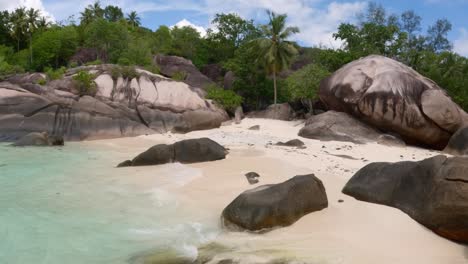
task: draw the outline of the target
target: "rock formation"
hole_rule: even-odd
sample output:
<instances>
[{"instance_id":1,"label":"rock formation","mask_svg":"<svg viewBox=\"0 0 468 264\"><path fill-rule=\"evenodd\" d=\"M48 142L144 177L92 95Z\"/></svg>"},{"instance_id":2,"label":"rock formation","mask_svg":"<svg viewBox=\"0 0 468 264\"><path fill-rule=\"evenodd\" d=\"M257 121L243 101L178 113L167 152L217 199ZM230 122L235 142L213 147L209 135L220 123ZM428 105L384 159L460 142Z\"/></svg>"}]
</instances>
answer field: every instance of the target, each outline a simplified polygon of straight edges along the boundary
<instances>
[{"instance_id":1,"label":"rock formation","mask_svg":"<svg viewBox=\"0 0 468 264\"><path fill-rule=\"evenodd\" d=\"M204 75L195 67L191 61L184 58L175 56L158 55L153 58L154 63L158 65L162 75L172 78L177 76L177 78L182 78L180 80L193 87L204 89L208 86L214 84L214 83L211 79Z\"/></svg>"},{"instance_id":2,"label":"rock formation","mask_svg":"<svg viewBox=\"0 0 468 264\"><path fill-rule=\"evenodd\" d=\"M221 160L225 158L227 153L226 149L217 143L207 138L202 138L198 139L192 139L180 141L171 145L162 144L154 146L139 155L132 160L125 161L118 165L118 167L143 166L159 165L176 162L185 163L192 163Z\"/></svg>"},{"instance_id":3,"label":"rock formation","mask_svg":"<svg viewBox=\"0 0 468 264\"><path fill-rule=\"evenodd\" d=\"M346 65L321 83L319 95L321 100L331 110L346 112L383 131L396 133L402 137L407 143L424 145L439 149L444 148L450 137L467 119L466 113L457 105L451 99L444 90L435 83L408 67L396 61L385 57L373 55L353 62Z\"/></svg>"},{"instance_id":4,"label":"rock formation","mask_svg":"<svg viewBox=\"0 0 468 264\"><path fill-rule=\"evenodd\" d=\"M294 117L294 112L292 108L288 103L283 103L285 104L281 104L271 105L265 110L253 112L249 113L247 116L251 118L257 118L274 119L278 120L289 121L293 119Z\"/></svg>"},{"instance_id":5,"label":"rock formation","mask_svg":"<svg viewBox=\"0 0 468 264\"><path fill-rule=\"evenodd\" d=\"M324 186L320 180L312 174L309 175L297 176L285 182L278 184L260 186L254 189L246 191L241 194L225 208L222 214L222 218L225 226L229 228L253 231L261 231L277 227L282 227L291 225L305 215L315 211L322 210L328 206L328 201Z\"/></svg>"},{"instance_id":6,"label":"rock formation","mask_svg":"<svg viewBox=\"0 0 468 264\"><path fill-rule=\"evenodd\" d=\"M44 76L37 74L13 77L0 84L0 140L12 141L32 132L47 132L51 135L61 136L66 140L85 140L131 136L158 133L163 133L168 131L185 132L196 130L218 128L228 117L225 111L214 105L211 101L205 100L200 89L146 71L137 69L133 75L126 73L119 67L114 65L85 66L68 70L64 77L58 80L50 81L45 85L40 85L30 82ZM80 96L73 77L78 71L86 71L95 75L96 90L95 94Z\"/></svg>"},{"instance_id":7,"label":"rock formation","mask_svg":"<svg viewBox=\"0 0 468 264\"><path fill-rule=\"evenodd\" d=\"M419 162L375 163L366 166L356 173L343 189L343 193L363 201L385 205L398 208L423 225L440 235L449 239L461 242L468 243L468 158L448 158L444 156L437 156Z\"/></svg>"},{"instance_id":8,"label":"rock formation","mask_svg":"<svg viewBox=\"0 0 468 264\"><path fill-rule=\"evenodd\" d=\"M356 143L376 142L381 134L380 132L354 118L348 114L343 112L329 111L319 115L313 116L306 121L305 127L300 130L299 136L311 139L326 141L346 141Z\"/></svg>"},{"instance_id":9,"label":"rock formation","mask_svg":"<svg viewBox=\"0 0 468 264\"><path fill-rule=\"evenodd\" d=\"M454 155L456 155L463 156L468 155L468 126L467 126L460 128L451 138L448 144L444 150L444 152Z\"/></svg>"},{"instance_id":10,"label":"rock formation","mask_svg":"<svg viewBox=\"0 0 468 264\"><path fill-rule=\"evenodd\" d=\"M39 132L36 132L25 135L11 145L16 146L63 146L64 142L63 138L59 137L54 137L52 136L50 137L47 132L37 133Z\"/></svg>"}]
</instances>

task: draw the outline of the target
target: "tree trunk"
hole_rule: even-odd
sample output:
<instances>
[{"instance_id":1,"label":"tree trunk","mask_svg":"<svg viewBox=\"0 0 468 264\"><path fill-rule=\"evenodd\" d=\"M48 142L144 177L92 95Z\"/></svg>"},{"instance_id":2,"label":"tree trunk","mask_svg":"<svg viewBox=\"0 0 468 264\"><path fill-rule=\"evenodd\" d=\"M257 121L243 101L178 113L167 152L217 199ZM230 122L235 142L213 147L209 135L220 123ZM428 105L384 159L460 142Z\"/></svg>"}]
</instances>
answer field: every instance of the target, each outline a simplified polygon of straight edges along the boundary
<instances>
[{"instance_id":1,"label":"tree trunk","mask_svg":"<svg viewBox=\"0 0 468 264\"><path fill-rule=\"evenodd\" d=\"M273 70L273 74L274 88L274 103L276 106L277 102L277 87L276 74L276 70Z\"/></svg>"},{"instance_id":2,"label":"tree trunk","mask_svg":"<svg viewBox=\"0 0 468 264\"><path fill-rule=\"evenodd\" d=\"M32 36L30 33L30 64L32 68L33 65L33 55L32 40Z\"/></svg>"}]
</instances>

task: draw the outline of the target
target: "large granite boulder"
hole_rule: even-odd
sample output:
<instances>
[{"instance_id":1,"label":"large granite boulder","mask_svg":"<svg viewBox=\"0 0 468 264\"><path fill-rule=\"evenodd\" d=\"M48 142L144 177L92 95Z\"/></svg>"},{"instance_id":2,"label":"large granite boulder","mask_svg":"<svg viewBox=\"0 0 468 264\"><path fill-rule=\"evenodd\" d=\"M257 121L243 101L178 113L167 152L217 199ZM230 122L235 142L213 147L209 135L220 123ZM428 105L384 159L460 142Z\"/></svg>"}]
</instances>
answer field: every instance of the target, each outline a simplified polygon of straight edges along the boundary
<instances>
[{"instance_id":1,"label":"large granite boulder","mask_svg":"<svg viewBox=\"0 0 468 264\"><path fill-rule=\"evenodd\" d=\"M309 175L297 176L285 182L278 184L261 186L251 190L245 191L226 207L222 213L222 217L224 225L229 228L253 231L261 231L277 227L282 227L291 225L305 215L315 211L320 211L328 206L328 201L324 186L320 180L312 174Z\"/></svg>"},{"instance_id":2,"label":"large granite boulder","mask_svg":"<svg viewBox=\"0 0 468 264\"><path fill-rule=\"evenodd\" d=\"M468 155L468 126L467 126L460 128L451 138L448 144L444 150L444 152L454 155L463 156Z\"/></svg>"},{"instance_id":3,"label":"large granite boulder","mask_svg":"<svg viewBox=\"0 0 468 264\"><path fill-rule=\"evenodd\" d=\"M459 106L454 103L444 90L435 83L421 75L412 69L394 60L381 56L373 55L348 64L323 81L320 86L319 96L328 109L348 113L369 124L381 130L398 134L408 143L423 145L439 149L444 148L448 142L451 135L457 131L467 119L466 114Z\"/></svg>"},{"instance_id":4,"label":"large granite boulder","mask_svg":"<svg viewBox=\"0 0 468 264\"><path fill-rule=\"evenodd\" d=\"M208 86L214 84L214 82L204 75L195 67L191 61L181 57L173 56L162 55L158 55L154 57L154 63L158 65L162 74L171 78L177 76L178 78L183 77L182 81L186 83L191 86L199 88L204 89Z\"/></svg>"},{"instance_id":5,"label":"large granite boulder","mask_svg":"<svg viewBox=\"0 0 468 264\"><path fill-rule=\"evenodd\" d=\"M226 149L211 139L205 138L201 138L199 139L195 139L183 140L170 145L162 144L154 146L139 155L130 161L125 161L118 165L118 167L145 166L158 165L175 162L186 163L194 163L212 161L220 160L225 158L227 153Z\"/></svg>"},{"instance_id":6,"label":"large granite boulder","mask_svg":"<svg viewBox=\"0 0 468 264\"><path fill-rule=\"evenodd\" d=\"M275 119L278 120L289 121L293 119L294 117L294 111L291 106L287 103L282 104L270 105L266 110L252 112L247 115L248 117L253 118Z\"/></svg>"},{"instance_id":7,"label":"large granite boulder","mask_svg":"<svg viewBox=\"0 0 468 264\"><path fill-rule=\"evenodd\" d=\"M99 65L95 66L85 66L68 70L62 79L52 81L40 87L41 91L30 91L29 87L38 75L19 76L15 78L11 77L15 84L8 82L0 82L0 141L13 141L31 132L43 131L53 135L61 136L66 140L85 140L124 137L175 131L184 133L196 130L217 128L229 118L226 112L204 98L197 88L192 87L185 83L172 80L162 76L139 69L133 70L113 65ZM96 92L95 96L80 96L72 77L80 71L87 71L95 76Z\"/></svg>"},{"instance_id":8,"label":"large granite boulder","mask_svg":"<svg viewBox=\"0 0 468 264\"><path fill-rule=\"evenodd\" d=\"M360 143L373 142L377 141L381 133L373 128L363 123L346 113L342 112L329 111L322 114L310 117L306 122L304 127L299 132L299 136L311 139L326 141L346 141L356 143Z\"/></svg>"},{"instance_id":9,"label":"large granite boulder","mask_svg":"<svg viewBox=\"0 0 468 264\"><path fill-rule=\"evenodd\" d=\"M386 205L400 209L418 222L442 236L459 242L468 243L468 158L448 158L444 156L437 156L419 162L375 163L366 166L356 173L343 189L343 193L363 201Z\"/></svg>"},{"instance_id":10,"label":"large granite boulder","mask_svg":"<svg viewBox=\"0 0 468 264\"><path fill-rule=\"evenodd\" d=\"M26 135L22 137L11 145L16 146L63 146L64 142L63 138L55 136L49 136L47 132L34 132Z\"/></svg>"}]
</instances>

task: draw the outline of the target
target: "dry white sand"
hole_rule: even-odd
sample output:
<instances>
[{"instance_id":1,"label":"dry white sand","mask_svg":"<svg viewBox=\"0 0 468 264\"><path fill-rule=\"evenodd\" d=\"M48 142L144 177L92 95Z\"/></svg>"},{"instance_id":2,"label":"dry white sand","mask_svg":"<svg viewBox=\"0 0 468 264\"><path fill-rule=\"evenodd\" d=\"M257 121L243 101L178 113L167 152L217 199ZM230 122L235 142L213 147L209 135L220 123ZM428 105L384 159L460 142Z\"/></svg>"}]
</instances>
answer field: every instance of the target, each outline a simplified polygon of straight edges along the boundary
<instances>
[{"instance_id":1,"label":"dry white sand","mask_svg":"<svg viewBox=\"0 0 468 264\"><path fill-rule=\"evenodd\" d=\"M231 249L223 255L251 263L260 263L264 260L278 256L290 256L309 263L358 264L384 264L407 263L442 264L457 264L468 263L468 247L460 245L440 237L416 222L399 210L385 206L361 202L341 193L342 188L357 170L370 163L384 161L393 162L407 160L421 160L441 153L412 147L391 147L375 144L358 145L345 142L324 142L299 138L306 143L307 149L299 149L268 145L272 143L298 138L298 130L304 126L299 122L288 122L258 119L245 119L238 125L223 126L219 129L193 132L185 135L173 134L147 136L135 138L95 142L91 144L117 144L124 149L129 158L157 143L169 143L188 138L209 137L231 150L226 160L189 165L188 168L202 173L185 184L167 186L168 191L179 196L180 201L193 210L194 219L204 222L219 222L222 210L240 193L254 187L248 184L244 174L253 170L260 174L260 184L278 183L297 175L313 173L324 182L329 202L329 207L319 212L312 213L302 218L292 226L275 230L261 235L223 231L214 241ZM151 180L155 170L146 169L127 179L137 185L146 186L153 184ZM260 125L260 131L247 130L254 125ZM335 155L346 155L354 158L339 157ZM344 203L339 203L338 199L343 199Z\"/></svg>"}]
</instances>

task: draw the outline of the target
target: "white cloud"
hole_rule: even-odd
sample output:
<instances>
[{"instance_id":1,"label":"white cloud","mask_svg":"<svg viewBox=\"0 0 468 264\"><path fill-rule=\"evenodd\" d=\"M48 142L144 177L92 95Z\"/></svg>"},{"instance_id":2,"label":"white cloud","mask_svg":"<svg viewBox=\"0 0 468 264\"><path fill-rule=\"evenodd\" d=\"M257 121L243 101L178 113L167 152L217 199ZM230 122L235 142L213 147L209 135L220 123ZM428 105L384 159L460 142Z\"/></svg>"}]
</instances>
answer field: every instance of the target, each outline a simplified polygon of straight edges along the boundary
<instances>
[{"instance_id":1,"label":"white cloud","mask_svg":"<svg viewBox=\"0 0 468 264\"><path fill-rule=\"evenodd\" d=\"M50 20L55 20L53 15L48 12L47 11L44 6L42 1L40 0L0 0L0 10L4 10L13 11L15 8L20 7L33 8L41 11L41 15L46 17Z\"/></svg>"},{"instance_id":2,"label":"white cloud","mask_svg":"<svg viewBox=\"0 0 468 264\"><path fill-rule=\"evenodd\" d=\"M186 26L191 27L198 31L202 37L205 37L207 33L206 29L204 27L200 26L198 26L192 23L186 19L183 19L174 25L169 28L172 28L176 26L180 28L180 27L184 27Z\"/></svg>"},{"instance_id":3,"label":"white cloud","mask_svg":"<svg viewBox=\"0 0 468 264\"><path fill-rule=\"evenodd\" d=\"M467 56L468 58L468 30L465 28L461 28L460 31L460 36L454 42L454 51L460 54L460 55Z\"/></svg>"},{"instance_id":4,"label":"white cloud","mask_svg":"<svg viewBox=\"0 0 468 264\"><path fill-rule=\"evenodd\" d=\"M221 3L217 0L174 0L170 1L162 0L101 0L103 6L110 4L120 6L126 13L134 9L142 16L151 12L184 11L199 17L206 17L206 23L201 25L195 25L186 19L182 20L177 24L191 26L198 30L202 35L206 34L206 28L210 26L210 21L216 13L225 13L234 12L244 18L264 22L266 18L265 10L269 9L279 13L288 13L289 25L299 26L301 32L293 38L304 45L321 45L338 48L342 43L333 39L332 35L340 23L352 20L358 12L365 8L366 0L348 0L348 2L337 1L331 2L320 0L225 0ZM74 1L50 0L45 2L46 10L55 15L58 20L62 20L74 14L79 18L79 13L89 4L93 4L94 0ZM0 0L0 8L12 8L23 4L45 10L42 0Z\"/></svg>"}]
</instances>

